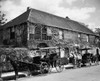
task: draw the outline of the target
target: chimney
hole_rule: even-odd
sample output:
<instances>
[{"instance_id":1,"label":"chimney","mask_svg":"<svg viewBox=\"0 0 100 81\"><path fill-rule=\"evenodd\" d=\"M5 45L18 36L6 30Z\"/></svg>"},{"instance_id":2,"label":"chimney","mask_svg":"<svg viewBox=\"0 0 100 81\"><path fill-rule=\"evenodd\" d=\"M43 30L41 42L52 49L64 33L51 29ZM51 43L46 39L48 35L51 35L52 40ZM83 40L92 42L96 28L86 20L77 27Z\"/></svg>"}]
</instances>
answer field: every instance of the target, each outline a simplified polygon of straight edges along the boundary
<instances>
[{"instance_id":1,"label":"chimney","mask_svg":"<svg viewBox=\"0 0 100 81\"><path fill-rule=\"evenodd\" d=\"M66 18L66 19L70 19L67 15Z\"/></svg>"},{"instance_id":2,"label":"chimney","mask_svg":"<svg viewBox=\"0 0 100 81\"><path fill-rule=\"evenodd\" d=\"M31 7L27 7L27 10L31 9L29 8Z\"/></svg>"}]
</instances>

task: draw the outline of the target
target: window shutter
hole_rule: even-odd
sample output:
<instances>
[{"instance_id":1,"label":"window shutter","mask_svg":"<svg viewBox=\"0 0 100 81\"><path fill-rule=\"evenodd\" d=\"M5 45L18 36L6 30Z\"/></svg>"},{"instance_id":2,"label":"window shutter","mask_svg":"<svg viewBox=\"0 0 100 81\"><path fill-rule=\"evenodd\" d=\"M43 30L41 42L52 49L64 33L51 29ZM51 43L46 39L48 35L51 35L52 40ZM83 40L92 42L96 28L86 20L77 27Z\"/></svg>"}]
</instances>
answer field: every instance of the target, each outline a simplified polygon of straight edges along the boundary
<instances>
[{"instance_id":1,"label":"window shutter","mask_svg":"<svg viewBox=\"0 0 100 81\"><path fill-rule=\"evenodd\" d=\"M62 39L63 37L63 35L62 31L59 31L59 39Z\"/></svg>"},{"instance_id":2,"label":"window shutter","mask_svg":"<svg viewBox=\"0 0 100 81\"><path fill-rule=\"evenodd\" d=\"M32 26L30 26L29 31L30 34L34 34L35 32L35 28L32 24Z\"/></svg>"},{"instance_id":3,"label":"window shutter","mask_svg":"<svg viewBox=\"0 0 100 81\"><path fill-rule=\"evenodd\" d=\"M49 28L47 28L47 35L50 36L52 35L51 29Z\"/></svg>"}]
</instances>

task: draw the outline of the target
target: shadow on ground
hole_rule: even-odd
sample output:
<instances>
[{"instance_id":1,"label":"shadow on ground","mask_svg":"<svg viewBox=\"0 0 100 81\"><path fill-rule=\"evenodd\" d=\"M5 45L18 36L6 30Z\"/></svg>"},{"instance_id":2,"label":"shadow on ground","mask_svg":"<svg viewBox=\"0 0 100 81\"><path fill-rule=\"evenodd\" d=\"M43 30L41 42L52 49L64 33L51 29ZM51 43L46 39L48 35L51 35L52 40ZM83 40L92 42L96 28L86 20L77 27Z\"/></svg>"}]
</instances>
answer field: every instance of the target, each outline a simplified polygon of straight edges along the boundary
<instances>
[{"instance_id":1,"label":"shadow on ground","mask_svg":"<svg viewBox=\"0 0 100 81\"><path fill-rule=\"evenodd\" d=\"M3 81L16 80L16 79L15 75L11 75L11 76L2 77ZM32 73L32 76L35 76L41 74L38 72L34 72L36 73ZM24 74L19 74L19 78L22 78L27 76Z\"/></svg>"}]
</instances>

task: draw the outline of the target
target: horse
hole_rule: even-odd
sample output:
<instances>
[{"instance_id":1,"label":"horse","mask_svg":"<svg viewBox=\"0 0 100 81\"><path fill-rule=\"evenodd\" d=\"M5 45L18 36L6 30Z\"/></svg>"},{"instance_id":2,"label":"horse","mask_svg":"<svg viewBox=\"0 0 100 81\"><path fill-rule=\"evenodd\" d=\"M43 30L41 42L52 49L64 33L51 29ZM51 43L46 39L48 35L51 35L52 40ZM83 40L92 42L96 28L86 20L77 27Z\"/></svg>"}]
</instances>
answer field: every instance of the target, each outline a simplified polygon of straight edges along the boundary
<instances>
[{"instance_id":1,"label":"horse","mask_svg":"<svg viewBox=\"0 0 100 81\"><path fill-rule=\"evenodd\" d=\"M98 64L99 60L99 57L100 56L96 55L91 54L91 62L97 64Z\"/></svg>"},{"instance_id":2,"label":"horse","mask_svg":"<svg viewBox=\"0 0 100 81\"><path fill-rule=\"evenodd\" d=\"M98 56L98 61L100 61L100 53ZM99 64L99 63L98 62L98 64Z\"/></svg>"},{"instance_id":3,"label":"horse","mask_svg":"<svg viewBox=\"0 0 100 81\"><path fill-rule=\"evenodd\" d=\"M91 65L91 53L86 53L82 55L82 64L85 65L86 63L90 63L88 64Z\"/></svg>"},{"instance_id":4,"label":"horse","mask_svg":"<svg viewBox=\"0 0 100 81\"><path fill-rule=\"evenodd\" d=\"M34 66L30 63L23 62L16 60L18 59L15 59L11 56L10 55L6 55L6 58L5 59L7 63L9 61L12 66L15 73L15 79L19 78L18 72L20 71L27 70L28 71L28 75L31 75L31 71L34 69L32 67Z\"/></svg>"},{"instance_id":5,"label":"horse","mask_svg":"<svg viewBox=\"0 0 100 81\"><path fill-rule=\"evenodd\" d=\"M57 72L62 72L64 68L64 64L63 60L64 62L66 58L60 58L58 54L56 53L50 53L52 54L48 54L44 56L44 60L49 66L49 72L51 72L52 68L55 68Z\"/></svg>"},{"instance_id":6,"label":"horse","mask_svg":"<svg viewBox=\"0 0 100 81\"><path fill-rule=\"evenodd\" d=\"M46 61L50 68L50 65L52 67L56 67L56 62L58 58L58 57L57 53L53 53L51 54L46 54L44 57L45 61L45 63Z\"/></svg>"},{"instance_id":7,"label":"horse","mask_svg":"<svg viewBox=\"0 0 100 81\"><path fill-rule=\"evenodd\" d=\"M9 57L11 56L6 56L6 61L10 61L11 64L15 72L15 77L17 80L18 76L18 62L15 60L13 60Z\"/></svg>"}]
</instances>

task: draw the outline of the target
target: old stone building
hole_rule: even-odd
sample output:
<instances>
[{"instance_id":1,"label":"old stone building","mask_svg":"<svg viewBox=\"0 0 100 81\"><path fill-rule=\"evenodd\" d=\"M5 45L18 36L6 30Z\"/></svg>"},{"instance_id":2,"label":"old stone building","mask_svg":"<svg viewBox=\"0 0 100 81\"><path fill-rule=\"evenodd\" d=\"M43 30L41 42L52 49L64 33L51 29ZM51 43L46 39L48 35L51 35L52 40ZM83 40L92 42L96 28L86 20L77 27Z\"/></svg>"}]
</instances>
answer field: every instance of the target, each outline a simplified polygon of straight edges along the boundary
<instances>
[{"instance_id":1,"label":"old stone building","mask_svg":"<svg viewBox=\"0 0 100 81\"><path fill-rule=\"evenodd\" d=\"M68 48L71 46L77 46L82 47L95 46L96 44L96 35L88 28L84 25L76 21L70 19L66 17L67 18L64 18L57 16L41 11L29 8L28 7L27 11L22 14L14 19L5 24L4 26L0 28L0 45L2 46L6 46L23 47L29 48L46 47L54 47L59 46L63 48L61 52L65 54L68 53Z\"/></svg>"}]
</instances>

